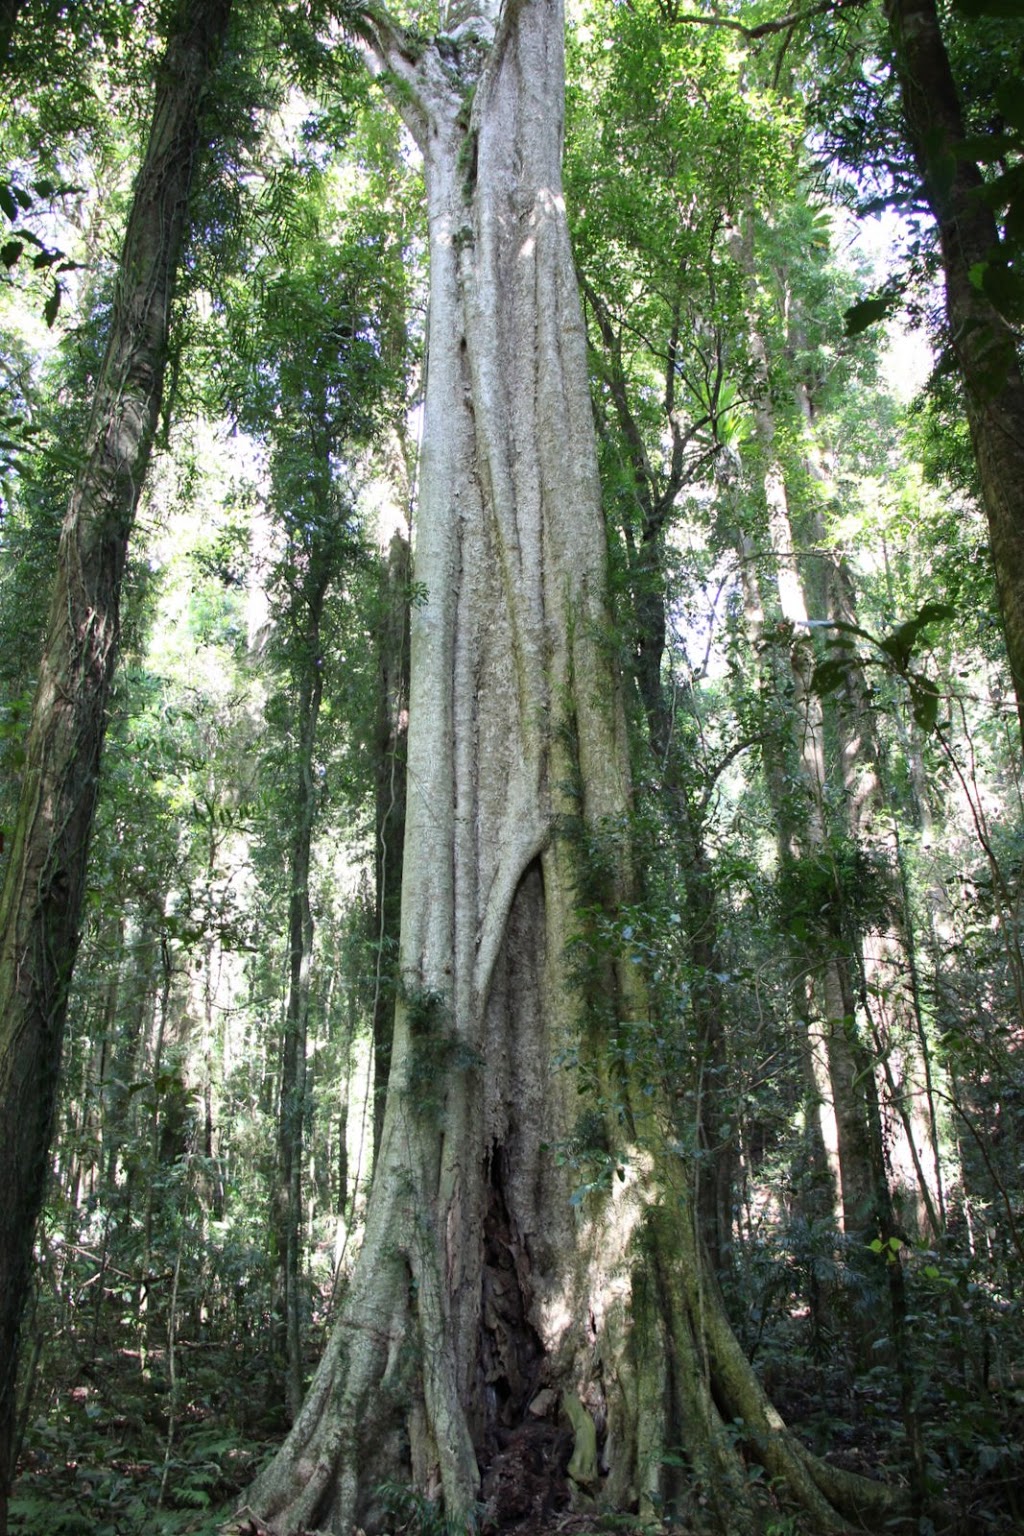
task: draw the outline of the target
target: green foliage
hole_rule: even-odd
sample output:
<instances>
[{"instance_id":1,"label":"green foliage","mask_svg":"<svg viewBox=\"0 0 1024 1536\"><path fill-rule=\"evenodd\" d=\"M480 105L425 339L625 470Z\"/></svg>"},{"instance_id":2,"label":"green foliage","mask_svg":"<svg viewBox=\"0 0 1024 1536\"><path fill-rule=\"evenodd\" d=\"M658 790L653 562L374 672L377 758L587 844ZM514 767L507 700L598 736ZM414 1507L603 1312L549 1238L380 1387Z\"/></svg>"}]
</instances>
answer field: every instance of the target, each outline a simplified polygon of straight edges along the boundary
<instances>
[{"instance_id":1,"label":"green foliage","mask_svg":"<svg viewBox=\"0 0 1024 1536\"><path fill-rule=\"evenodd\" d=\"M914 617L899 624L888 634L878 638L858 626L840 621L821 621L825 627L839 632L837 637L826 643L841 653L817 665L810 683L815 692L824 695L847 684L853 661L860 667L881 666L889 669L906 684L914 721L925 732L936 730L941 699L938 687L934 680L911 663L922 632L930 625L952 619L956 612L949 604L933 601L925 604ZM850 637L866 640L882 654L882 659L872 656L854 658Z\"/></svg>"},{"instance_id":2,"label":"green foliage","mask_svg":"<svg viewBox=\"0 0 1024 1536\"><path fill-rule=\"evenodd\" d=\"M477 1070L482 1064L479 1052L454 1030L448 1004L442 994L428 989L412 989L402 985L399 994L400 1004L408 1027L411 1041L408 1070L404 1090L407 1101L429 1121L440 1121L443 1115L448 1089L454 1076Z\"/></svg>"},{"instance_id":3,"label":"green foliage","mask_svg":"<svg viewBox=\"0 0 1024 1536\"><path fill-rule=\"evenodd\" d=\"M900 302L902 295L901 285L889 283L881 293L858 301L845 311L846 337L852 339L872 326L890 317Z\"/></svg>"},{"instance_id":4,"label":"green foliage","mask_svg":"<svg viewBox=\"0 0 1024 1536\"><path fill-rule=\"evenodd\" d=\"M568 1138L553 1148L558 1163L571 1169L579 1181L569 1198L573 1206L581 1206L588 1196L594 1194L606 1194L611 1190L614 1180L624 1181L627 1173L620 1156L610 1147L607 1115L594 1104L581 1112Z\"/></svg>"},{"instance_id":5,"label":"green foliage","mask_svg":"<svg viewBox=\"0 0 1024 1536\"><path fill-rule=\"evenodd\" d=\"M441 1503L426 1497L416 1489L408 1485L388 1482L379 1485L375 1492L389 1520L389 1528L398 1536L473 1536L479 1525L479 1510L462 1515L446 1514Z\"/></svg>"},{"instance_id":6,"label":"green foliage","mask_svg":"<svg viewBox=\"0 0 1024 1536\"><path fill-rule=\"evenodd\" d=\"M741 210L736 198L768 200L778 193L793 162L785 104L744 79L725 32L665 25L657 5L611 9L598 5L587 12L571 39L566 181L594 355L606 485L615 489L617 522L646 546L672 514L680 486L707 478L723 446L735 436L749 396L749 371L737 344L737 322L742 312L741 281L729 244ZM630 426L623 419L623 390L628 390Z\"/></svg>"},{"instance_id":7,"label":"green foliage","mask_svg":"<svg viewBox=\"0 0 1024 1536\"><path fill-rule=\"evenodd\" d=\"M100 1536L141 1536L152 1531L167 1536L188 1532L195 1536L212 1536L222 1523L224 1503L238 1495L253 1472L262 1448L232 1432L214 1429L201 1420L186 1427L171 1461L161 1457L158 1439L125 1447L125 1425L93 1402L85 1415L69 1414L59 1429L50 1424L30 1433L26 1472L10 1505L10 1530L33 1536L77 1536L88 1531Z\"/></svg>"},{"instance_id":8,"label":"green foliage","mask_svg":"<svg viewBox=\"0 0 1024 1536\"><path fill-rule=\"evenodd\" d=\"M888 926L899 898L896 874L881 851L835 834L823 846L780 859L776 883L776 897L779 919L800 942L820 942L822 938L850 939L868 928Z\"/></svg>"},{"instance_id":9,"label":"green foliage","mask_svg":"<svg viewBox=\"0 0 1024 1536\"><path fill-rule=\"evenodd\" d=\"M906 1277L913 1396L923 1419L929 1475L996 1529L1013 1529L1019 1452L1021 1169L1019 744L1008 742L999 623L957 378L945 363L910 412L893 399L877 361L882 324L905 302L927 323L936 258L926 229L910 231L890 276L853 271L835 255L846 235L802 141L816 111L813 155L857 161L856 201L907 201L916 196L878 7L848 6L760 39L672 18L672 6L598 2L572 23L566 184L585 299L605 499L614 545L615 629L599 638L639 678L661 615L665 640L635 722L664 705L663 737L634 744L638 804L630 825L589 823L571 719L560 725L562 756L576 764L558 834L575 871L572 998L581 1026L560 1057L581 1091L570 1131L550 1147L584 1216L658 1152L666 1204L720 1194L728 1236L718 1278L740 1336L788 1419L847 1466L902 1470L901 1383L884 1317L886 1270ZM301 1112L304 1158L302 1317L310 1366L351 1255L334 1272L339 1209L357 1236L369 1155L357 1147L370 1017L381 987L368 852L376 684L372 608L379 559L359 511L384 438L402 506L415 471L405 411L421 385L423 191L394 119L379 111L323 6L241 6L209 112L193 242L183 276L161 458L133 557L69 1034L60 1132L40 1243L38 1380L12 1519L14 1531L211 1532L283 1422L274 1345L279 1045L288 993L292 857L303 816L311 816L308 1041ZM15 789L57 541L99 355L162 7L37 5L13 52L0 169L0 476L0 748L5 812ZM844 1237L814 1136L822 1108L808 1082L800 988L833 952L855 969L861 942L909 924L945 1174L946 1229L927 1250L907 1236ZM1021 236L1016 33L994 2L946 16L991 203L1011 251ZM453 1080L482 1069L438 991L394 988L411 1041L403 1100L436 1129ZM853 837L838 768L851 719L876 737L880 802L867 833ZM378 1490L389 1530L443 1536L465 1529L411 1489ZM804 751L812 717L799 669L810 655L821 708L822 838L814 840ZM977 266L975 284L1017 317L1016 270L1001 256ZM899 1069L909 1041L896 1030L861 1053L863 1085ZM787 491L792 545L768 528L764 480L772 456ZM820 572L847 561L857 609L831 618ZM812 634L782 619L776 593L780 571L802 582ZM863 992L884 1026L904 976ZM634 973L644 976L644 1017L622 1005ZM919 1109L926 1090L908 1071L895 1090Z\"/></svg>"},{"instance_id":10,"label":"green foliage","mask_svg":"<svg viewBox=\"0 0 1024 1536\"><path fill-rule=\"evenodd\" d=\"M46 243L28 224L21 224L22 216L38 213L37 202L77 194L81 189L70 185L58 184L44 178L31 184L30 190L14 180L0 180L0 208L7 216L12 226L7 239L0 248L0 262L8 273L20 265L28 267L36 274L46 272L54 274L50 293L41 309L47 328L52 328L64 296L64 288L60 281L60 275L78 270L81 264L68 258L62 250Z\"/></svg>"}]
</instances>

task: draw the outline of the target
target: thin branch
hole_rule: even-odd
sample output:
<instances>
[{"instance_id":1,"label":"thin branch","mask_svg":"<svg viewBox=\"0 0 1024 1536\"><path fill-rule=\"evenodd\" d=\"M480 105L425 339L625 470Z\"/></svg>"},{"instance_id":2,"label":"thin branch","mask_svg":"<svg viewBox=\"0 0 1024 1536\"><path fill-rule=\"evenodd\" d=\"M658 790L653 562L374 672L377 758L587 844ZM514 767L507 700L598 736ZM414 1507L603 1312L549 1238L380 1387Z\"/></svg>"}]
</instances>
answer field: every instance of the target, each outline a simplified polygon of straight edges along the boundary
<instances>
[{"instance_id":1,"label":"thin branch","mask_svg":"<svg viewBox=\"0 0 1024 1536\"><path fill-rule=\"evenodd\" d=\"M788 31L819 16L832 14L842 10L863 8L867 0L822 0L818 3L805 10L790 13L785 16L750 27L733 18L720 16L688 13L684 14L675 13L671 18L675 22L729 29L738 32L748 41L757 41L770 35Z\"/></svg>"},{"instance_id":2,"label":"thin branch","mask_svg":"<svg viewBox=\"0 0 1024 1536\"><path fill-rule=\"evenodd\" d=\"M741 739L732 745L710 770L704 769L711 774L710 780L700 797L697 807L697 817L703 820L720 778L728 768L742 753L763 742L763 733L758 733Z\"/></svg>"},{"instance_id":3,"label":"thin branch","mask_svg":"<svg viewBox=\"0 0 1024 1536\"><path fill-rule=\"evenodd\" d=\"M655 477L640 430L628 401L621 355L621 345L607 306L581 271L578 275L582 293L593 311L607 354L607 367L603 370L624 437L645 524L649 519L653 502Z\"/></svg>"}]
</instances>

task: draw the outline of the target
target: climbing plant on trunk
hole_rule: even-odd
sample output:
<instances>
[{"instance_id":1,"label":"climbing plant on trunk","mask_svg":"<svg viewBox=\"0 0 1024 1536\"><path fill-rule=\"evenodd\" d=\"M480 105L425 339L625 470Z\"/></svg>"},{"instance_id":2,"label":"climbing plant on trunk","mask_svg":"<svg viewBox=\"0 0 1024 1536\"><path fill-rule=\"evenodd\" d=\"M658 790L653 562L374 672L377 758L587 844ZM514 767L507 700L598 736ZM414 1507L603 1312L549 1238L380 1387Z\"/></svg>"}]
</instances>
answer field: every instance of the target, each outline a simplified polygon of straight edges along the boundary
<instances>
[{"instance_id":1,"label":"climbing plant on trunk","mask_svg":"<svg viewBox=\"0 0 1024 1536\"><path fill-rule=\"evenodd\" d=\"M605 549L582 322L560 188L563 21L560 0L510 0L492 20L474 19L431 40L404 32L374 8L363 29L374 62L424 155L431 265L426 405L414 576L422 601L412 614L408 794L400 943L400 983L385 1117L362 1250L318 1371L288 1440L246 1496L250 1510L282 1532L381 1524L381 1484L409 1479L460 1518L482 1500L493 1523L515 1517L514 1500L537 1494L515 1467L541 1464L541 1494L553 1507L599 1493L614 1507L642 1507L705 1489L723 1529L753 1529L755 1516L731 1421L739 1417L773 1475L787 1479L825 1532L846 1528L835 1505L884 1512L889 1494L817 1463L787 1434L736 1343L702 1254L670 1109L629 1064L650 1033L643 990L615 940L617 907L629 896L629 787L621 691L608 631ZM567 1430L573 1449L567 1468L557 1444Z\"/></svg>"}]
</instances>

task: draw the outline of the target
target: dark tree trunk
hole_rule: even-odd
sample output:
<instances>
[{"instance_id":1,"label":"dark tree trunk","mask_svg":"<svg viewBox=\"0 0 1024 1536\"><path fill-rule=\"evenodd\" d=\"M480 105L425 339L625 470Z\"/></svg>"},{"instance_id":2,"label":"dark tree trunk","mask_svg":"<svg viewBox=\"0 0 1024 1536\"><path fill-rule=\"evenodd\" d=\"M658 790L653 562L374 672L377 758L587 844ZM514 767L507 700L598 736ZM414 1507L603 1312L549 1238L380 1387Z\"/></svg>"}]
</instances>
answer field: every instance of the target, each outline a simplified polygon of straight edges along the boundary
<instances>
[{"instance_id":1,"label":"dark tree trunk","mask_svg":"<svg viewBox=\"0 0 1024 1536\"><path fill-rule=\"evenodd\" d=\"M406 766L409 690L409 593L412 574L410 542L396 531L392 539L382 580L380 620L378 636L376 748L375 753L375 912L376 975L373 1005L374 1093L374 1157L379 1150L390 1065L394 1014L394 980L397 972L406 800Z\"/></svg>"},{"instance_id":2,"label":"dark tree trunk","mask_svg":"<svg viewBox=\"0 0 1024 1536\"><path fill-rule=\"evenodd\" d=\"M19 14L23 7L25 0L0 0L0 74L6 73L10 48Z\"/></svg>"},{"instance_id":3,"label":"dark tree trunk","mask_svg":"<svg viewBox=\"0 0 1024 1536\"><path fill-rule=\"evenodd\" d=\"M976 163L964 154L965 123L943 38L935 0L886 0L885 8L894 47L908 135L940 237L950 335L965 387L966 409L989 526L992 555L1022 736L1024 740L1024 386L1013 329L973 277L1006 261L992 209L981 194L983 179Z\"/></svg>"},{"instance_id":4,"label":"dark tree trunk","mask_svg":"<svg viewBox=\"0 0 1024 1536\"><path fill-rule=\"evenodd\" d=\"M300 1285L302 1249L302 1180L303 1136L306 1100L306 1061L314 923L310 900L310 868L316 797L313 776L317 725L323 691L321 624L327 589L327 570L323 568L315 574L305 601L306 618L296 724L299 750L295 787L295 819L289 861L289 976L281 1061L280 1101L278 1127L277 1258L285 1337L285 1386L290 1420L298 1413L304 1393Z\"/></svg>"},{"instance_id":5,"label":"dark tree trunk","mask_svg":"<svg viewBox=\"0 0 1024 1536\"><path fill-rule=\"evenodd\" d=\"M119 603L128 540L145 476L160 408L173 286L187 220L188 195L199 139L199 111L217 48L227 26L231 0L186 0L161 65L150 135L130 214L108 339L79 470L62 531L53 601L27 744L22 793L0 908L0 1236L0 1531L4 1530L12 1461L18 1333L28 1285L35 1223L44 1197L69 986L75 961L108 695L117 651Z\"/></svg>"}]
</instances>

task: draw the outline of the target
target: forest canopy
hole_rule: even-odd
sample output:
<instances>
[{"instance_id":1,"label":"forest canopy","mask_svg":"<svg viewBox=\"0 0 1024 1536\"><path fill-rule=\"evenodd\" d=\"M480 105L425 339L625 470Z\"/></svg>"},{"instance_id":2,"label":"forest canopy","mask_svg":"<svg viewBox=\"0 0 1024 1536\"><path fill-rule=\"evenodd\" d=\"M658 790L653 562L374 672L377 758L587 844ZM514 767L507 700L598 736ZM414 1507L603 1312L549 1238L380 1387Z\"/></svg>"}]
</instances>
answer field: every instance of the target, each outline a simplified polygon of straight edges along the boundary
<instances>
[{"instance_id":1,"label":"forest canopy","mask_svg":"<svg viewBox=\"0 0 1024 1536\"><path fill-rule=\"evenodd\" d=\"M3 0L0 30L0 1532L587 1536L602 1530L710 1536L1015 1532L1022 1521L1024 1202L1024 374L1024 5L1016 0L511 0L386 8L357 0Z\"/></svg>"}]
</instances>

